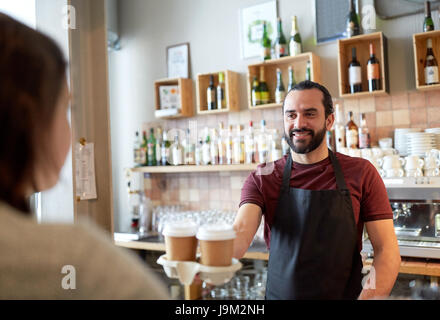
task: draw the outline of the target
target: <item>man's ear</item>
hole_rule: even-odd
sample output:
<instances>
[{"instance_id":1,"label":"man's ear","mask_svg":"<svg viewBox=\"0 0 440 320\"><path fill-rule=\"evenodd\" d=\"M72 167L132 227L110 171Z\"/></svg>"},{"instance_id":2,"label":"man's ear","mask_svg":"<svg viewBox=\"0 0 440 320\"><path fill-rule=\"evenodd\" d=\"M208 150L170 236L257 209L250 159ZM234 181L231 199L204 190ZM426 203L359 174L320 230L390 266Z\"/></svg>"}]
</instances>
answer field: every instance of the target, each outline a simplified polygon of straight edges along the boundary
<instances>
[{"instance_id":1,"label":"man's ear","mask_svg":"<svg viewBox=\"0 0 440 320\"><path fill-rule=\"evenodd\" d=\"M332 127L335 120L335 118L334 113L332 113L327 117L326 122L326 128L329 132L330 131Z\"/></svg>"}]
</instances>

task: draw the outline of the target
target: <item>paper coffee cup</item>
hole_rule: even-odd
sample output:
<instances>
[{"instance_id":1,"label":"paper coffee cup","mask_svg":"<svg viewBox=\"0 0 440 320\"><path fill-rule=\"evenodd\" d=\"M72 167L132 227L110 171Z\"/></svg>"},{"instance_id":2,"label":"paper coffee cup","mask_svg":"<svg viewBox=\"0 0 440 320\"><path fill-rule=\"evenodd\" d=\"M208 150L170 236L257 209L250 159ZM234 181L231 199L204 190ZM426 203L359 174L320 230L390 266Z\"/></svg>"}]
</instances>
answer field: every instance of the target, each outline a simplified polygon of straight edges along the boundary
<instances>
[{"instance_id":1,"label":"paper coffee cup","mask_svg":"<svg viewBox=\"0 0 440 320\"><path fill-rule=\"evenodd\" d=\"M224 224L213 224L200 227L197 233L197 240L199 238L201 255L201 264L209 266L229 266L232 264L233 248L233 242L236 236L232 226Z\"/></svg>"},{"instance_id":2,"label":"paper coffee cup","mask_svg":"<svg viewBox=\"0 0 440 320\"><path fill-rule=\"evenodd\" d=\"M163 234L165 238L166 254L168 260L175 261L196 261L197 241L196 235L198 226L194 222L186 221L181 222L175 222L166 224L164 229Z\"/></svg>"}]
</instances>

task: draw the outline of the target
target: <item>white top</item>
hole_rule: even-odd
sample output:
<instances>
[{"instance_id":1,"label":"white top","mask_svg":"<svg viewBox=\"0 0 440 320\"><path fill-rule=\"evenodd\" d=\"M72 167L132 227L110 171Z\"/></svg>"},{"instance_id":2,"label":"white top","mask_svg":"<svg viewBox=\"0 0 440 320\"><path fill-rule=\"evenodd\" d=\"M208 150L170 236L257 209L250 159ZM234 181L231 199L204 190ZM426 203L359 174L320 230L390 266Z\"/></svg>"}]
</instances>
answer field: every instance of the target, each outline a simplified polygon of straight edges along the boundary
<instances>
[{"instance_id":1,"label":"white top","mask_svg":"<svg viewBox=\"0 0 440 320\"><path fill-rule=\"evenodd\" d=\"M200 227L198 232L197 233L197 238L200 240L214 241L221 240L227 240L234 239L236 236L235 232L233 229L232 225L224 224L209 224Z\"/></svg>"},{"instance_id":2,"label":"white top","mask_svg":"<svg viewBox=\"0 0 440 320\"><path fill-rule=\"evenodd\" d=\"M177 222L167 223L162 233L164 236L177 237L188 237L195 236L197 232L198 226L194 222L190 221L179 221L181 222Z\"/></svg>"},{"instance_id":3,"label":"white top","mask_svg":"<svg viewBox=\"0 0 440 320\"><path fill-rule=\"evenodd\" d=\"M116 247L108 234L95 225L84 221L74 224L38 224L33 217L17 210L0 201L0 299L139 299L170 299L166 288L160 279L155 276L148 266L140 261L138 257L128 250Z\"/></svg>"}]
</instances>

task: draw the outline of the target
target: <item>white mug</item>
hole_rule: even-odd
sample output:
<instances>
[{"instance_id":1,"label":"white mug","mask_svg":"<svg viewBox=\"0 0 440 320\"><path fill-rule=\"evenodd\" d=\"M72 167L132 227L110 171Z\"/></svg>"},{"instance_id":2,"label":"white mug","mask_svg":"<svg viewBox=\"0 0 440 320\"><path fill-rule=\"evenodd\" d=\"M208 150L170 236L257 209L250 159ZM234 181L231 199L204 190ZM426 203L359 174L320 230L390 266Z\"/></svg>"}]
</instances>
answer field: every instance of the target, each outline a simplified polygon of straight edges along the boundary
<instances>
[{"instance_id":1,"label":"white mug","mask_svg":"<svg viewBox=\"0 0 440 320\"><path fill-rule=\"evenodd\" d=\"M382 151L384 156L391 155L397 155L397 153L398 153L396 149L392 148L382 148Z\"/></svg>"},{"instance_id":2,"label":"white mug","mask_svg":"<svg viewBox=\"0 0 440 320\"><path fill-rule=\"evenodd\" d=\"M386 169L385 172L385 177L388 178L399 177L403 177L404 175L404 170L400 168L401 169L392 168L394 169Z\"/></svg>"},{"instance_id":3,"label":"white mug","mask_svg":"<svg viewBox=\"0 0 440 320\"><path fill-rule=\"evenodd\" d=\"M423 172L421 168L416 168L418 169L412 169L406 170L406 177L421 177L423 176Z\"/></svg>"},{"instance_id":4,"label":"white mug","mask_svg":"<svg viewBox=\"0 0 440 320\"><path fill-rule=\"evenodd\" d=\"M409 155L411 156L407 156L404 160L405 169L408 170L412 170L420 168L423 168L424 164L424 160L420 158L416 155Z\"/></svg>"},{"instance_id":5,"label":"white mug","mask_svg":"<svg viewBox=\"0 0 440 320\"><path fill-rule=\"evenodd\" d=\"M439 167L440 165L440 159L437 158L432 156L427 156L429 157L425 158L424 169L434 169Z\"/></svg>"},{"instance_id":6,"label":"white mug","mask_svg":"<svg viewBox=\"0 0 440 320\"><path fill-rule=\"evenodd\" d=\"M382 149L377 147L375 147L371 149L372 152L374 156L379 157L383 157L384 154L383 153Z\"/></svg>"},{"instance_id":7,"label":"white mug","mask_svg":"<svg viewBox=\"0 0 440 320\"><path fill-rule=\"evenodd\" d=\"M438 168L434 168L436 169L429 169L425 170L425 176L430 177L436 177L440 175L440 169Z\"/></svg>"},{"instance_id":8,"label":"white mug","mask_svg":"<svg viewBox=\"0 0 440 320\"><path fill-rule=\"evenodd\" d=\"M387 170L390 169L400 169L404 163L404 159L401 158L397 155L388 155L383 158L383 166L382 164L383 169Z\"/></svg>"}]
</instances>

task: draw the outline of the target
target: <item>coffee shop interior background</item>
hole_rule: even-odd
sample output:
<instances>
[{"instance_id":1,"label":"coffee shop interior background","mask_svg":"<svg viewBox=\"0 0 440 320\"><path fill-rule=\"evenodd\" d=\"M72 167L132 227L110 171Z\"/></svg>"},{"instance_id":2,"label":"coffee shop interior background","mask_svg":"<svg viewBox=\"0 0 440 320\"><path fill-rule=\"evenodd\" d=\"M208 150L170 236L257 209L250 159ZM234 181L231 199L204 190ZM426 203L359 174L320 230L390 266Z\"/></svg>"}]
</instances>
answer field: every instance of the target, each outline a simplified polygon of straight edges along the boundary
<instances>
[{"instance_id":1,"label":"coffee shop interior background","mask_svg":"<svg viewBox=\"0 0 440 320\"><path fill-rule=\"evenodd\" d=\"M216 128L221 120L225 126L239 124L247 128L250 119L257 125L264 118L268 128L282 129L281 108L249 110L246 77L249 64L258 63L260 58L242 59L240 44L240 10L265 1L247 0L240 1L230 0L219 1L209 0L182 1L178 0L154 1L135 0L130 1L117 1L118 28L121 50L109 52L110 102L115 231L127 231L130 223L126 181L124 170L133 166L132 144L134 132L160 126L165 129L178 128L187 129L189 120L196 120L200 130L206 126ZM440 126L440 91L416 91L412 35L422 32L424 14L420 13L386 20L376 19L376 31L382 31L388 40L388 64L389 94L378 97L368 96L343 99L339 98L338 79L338 49L337 40L316 45L315 34L315 0L277 0L278 14L282 20L284 34L288 38L290 34L292 16L296 14L303 45L303 52L312 52L321 58L321 82L327 87L337 103L343 108L346 120L349 111L353 111L355 120L359 126L360 113L365 113L373 144L383 137L393 137L394 127L416 127L423 128ZM197 115L191 118L163 121L154 117L154 81L167 77L166 49L169 45L190 42L190 75L195 82L197 74L231 70L239 73L238 88L240 111L214 115ZM148 195L156 205L182 204L189 209L237 209L242 185L249 172L198 173L167 174L165 178L153 175L145 184ZM437 10L433 10L432 15L436 28L439 23ZM359 0L359 7L372 4L374 0ZM359 11L361 22L363 17Z\"/></svg>"}]
</instances>

